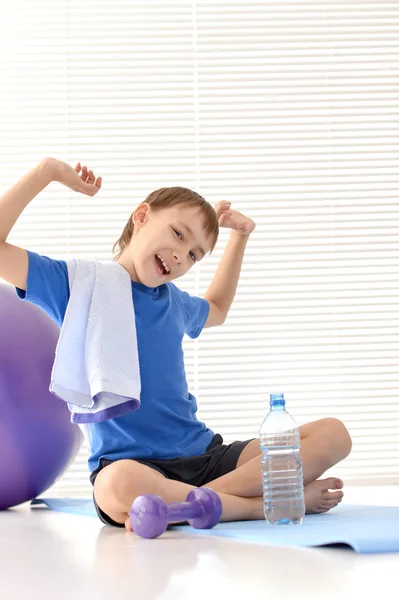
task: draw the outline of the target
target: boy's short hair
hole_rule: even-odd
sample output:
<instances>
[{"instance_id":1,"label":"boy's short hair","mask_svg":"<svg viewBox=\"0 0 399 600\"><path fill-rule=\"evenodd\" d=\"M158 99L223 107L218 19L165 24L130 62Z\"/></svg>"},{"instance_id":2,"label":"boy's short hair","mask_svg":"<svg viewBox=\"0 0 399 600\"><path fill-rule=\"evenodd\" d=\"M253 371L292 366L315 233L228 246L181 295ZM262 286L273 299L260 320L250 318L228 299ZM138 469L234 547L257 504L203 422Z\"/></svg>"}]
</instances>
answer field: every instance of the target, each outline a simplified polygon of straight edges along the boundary
<instances>
[{"instance_id":1,"label":"boy's short hair","mask_svg":"<svg viewBox=\"0 0 399 600\"><path fill-rule=\"evenodd\" d=\"M219 230L218 220L214 209L211 204L207 201L198 193L188 188L180 187L169 187L167 188L161 188L150 193L144 202L150 205L152 210L156 211L173 207L179 205L183 207L198 207L200 211L204 216L204 228L206 235L213 238L210 252L214 249L218 238ZM133 224L132 213L120 237L113 247L113 253L117 253L113 261L118 259L130 242L133 234L134 225Z\"/></svg>"}]
</instances>

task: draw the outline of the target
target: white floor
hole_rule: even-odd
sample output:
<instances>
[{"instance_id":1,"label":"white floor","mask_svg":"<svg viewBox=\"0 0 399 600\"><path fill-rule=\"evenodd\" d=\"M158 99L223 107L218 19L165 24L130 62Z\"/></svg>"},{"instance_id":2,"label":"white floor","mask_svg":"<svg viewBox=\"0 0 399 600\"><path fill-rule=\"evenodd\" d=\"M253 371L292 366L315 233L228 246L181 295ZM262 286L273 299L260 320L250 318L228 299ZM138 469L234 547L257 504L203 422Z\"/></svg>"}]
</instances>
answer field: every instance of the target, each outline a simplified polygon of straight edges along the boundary
<instances>
[{"instance_id":1,"label":"white floor","mask_svg":"<svg viewBox=\"0 0 399 600\"><path fill-rule=\"evenodd\" d=\"M358 555L352 550L339 548L301 549L263 546L223 539L193 536L178 532L168 531L158 540L143 540L122 530L102 526L100 522L93 518L54 513L45 509L31 509L26 505L0 513L0 600L82 600L105 600L117 598L133 598L139 600L209 600L214 598L230 600L264 599L297 600L312 598L348 600L371 598L398 598L399 554ZM399 487L346 489L346 502L370 504L399 505Z\"/></svg>"}]
</instances>

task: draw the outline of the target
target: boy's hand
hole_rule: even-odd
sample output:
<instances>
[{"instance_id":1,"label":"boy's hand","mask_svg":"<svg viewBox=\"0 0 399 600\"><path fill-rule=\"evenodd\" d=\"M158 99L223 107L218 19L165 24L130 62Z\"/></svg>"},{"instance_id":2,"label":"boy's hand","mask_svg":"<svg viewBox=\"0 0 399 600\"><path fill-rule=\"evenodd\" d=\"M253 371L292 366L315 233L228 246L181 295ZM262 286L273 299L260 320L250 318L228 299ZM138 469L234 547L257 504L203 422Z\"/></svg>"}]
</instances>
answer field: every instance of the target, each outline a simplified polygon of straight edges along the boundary
<instances>
[{"instance_id":1,"label":"boy's hand","mask_svg":"<svg viewBox=\"0 0 399 600\"><path fill-rule=\"evenodd\" d=\"M215 210L218 218L219 226L229 228L243 235L250 235L256 227L255 222L238 211L231 209L231 203L227 201L220 201L215 206Z\"/></svg>"},{"instance_id":2,"label":"boy's hand","mask_svg":"<svg viewBox=\"0 0 399 600\"><path fill-rule=\"evenodd\" d=\"M81 163L77 163L74 169L66 163L55 159L46 159L51 169L52 175L52 179L61 183L67 187L75 191L89 196L93 196L100 190L102 183L102 178L98 177L96 178L92 170L88 170L86 166L81 167Z\"/></svg>"}]
</instances>

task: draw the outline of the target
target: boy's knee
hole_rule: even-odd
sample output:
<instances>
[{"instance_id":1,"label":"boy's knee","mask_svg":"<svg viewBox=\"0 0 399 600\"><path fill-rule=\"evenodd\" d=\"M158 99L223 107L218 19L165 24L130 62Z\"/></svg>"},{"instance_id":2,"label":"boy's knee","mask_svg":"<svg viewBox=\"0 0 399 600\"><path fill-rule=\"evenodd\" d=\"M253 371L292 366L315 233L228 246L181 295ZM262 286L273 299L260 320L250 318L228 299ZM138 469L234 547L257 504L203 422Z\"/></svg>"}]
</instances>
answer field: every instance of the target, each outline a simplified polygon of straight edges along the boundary
<instances>
[{"instance_id":1,"label":"boy's knee","mask_svg":"<svg viewBox=\"0 0 399 600\"><path fill-rule=\"evenodd\" d=\"M140 489L135 490L133 484L135 478L125 471L130 471L132 467L125 469L122 461L118 461L106 467L99 473L95 481L94 492L96 500L101 508L105 505L114 507L119 511L124 511L128 505L133 500L135 496L140 495Z\"/></svg>"},{"instance_id":2,"label":"boy's knee","mask_svg":"<svg viewBox=\"0 0 399 600\"><path fill-rule=\"evenodd\" d=\"M328 430L328 434L330 438L333 442L336 449L339 450L342 456L340 460L344 459L350 454L352 447L352 442L351 437L346 427L343 422L336 418L329 418L325 419Z\"/></svg>"},{"instance_id":3,"label":"boy's knee","mask_svg":"<svg viewBox=\"0 0 399 600\"><path fill-rule=\"evenodd\" d=\"M123 523L125 522L128 509L126 502L123 500L123 496L118 488L119 484L119 480L115 476L113 470L106 467L98 474L94 486L94 497L97 505L107 516L117 523Z\"/></svg>"}]
</instances>

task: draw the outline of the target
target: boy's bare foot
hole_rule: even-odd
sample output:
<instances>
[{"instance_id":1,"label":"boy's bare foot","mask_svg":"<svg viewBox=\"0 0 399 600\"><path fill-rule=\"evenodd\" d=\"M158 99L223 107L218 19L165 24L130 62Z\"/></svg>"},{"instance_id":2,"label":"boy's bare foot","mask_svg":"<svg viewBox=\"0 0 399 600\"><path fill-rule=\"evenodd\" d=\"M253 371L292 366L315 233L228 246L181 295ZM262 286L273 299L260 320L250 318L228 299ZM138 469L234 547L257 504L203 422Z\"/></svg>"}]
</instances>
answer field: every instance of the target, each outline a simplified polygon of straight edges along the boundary
<instances>
[{"instance_id":1,"label":"boy's bare foot","mask_svg":"<svg viewBox=\"0 0 399 600\"><path fill-rule=\"evenodd\" d=\"M132 532L133 530L131 525L129 516L128 515L125 521L125 526L126 530Z\"/></svg>"},{"instance_id":2,"label":"boy's bare foot","mask_svg":"<svg viewBox=\"0 0 399 600\"><path fill-rule=\"evenodd\" d=\"M316 480L308 484L304 487L305 505L307 514L326 512L338 505L341 501L344 493L340 491L343 486L342 480L335 478L326 478L328 479ZM328 490L340 490L331 492Z\"/></svg>"}]
</instances>

